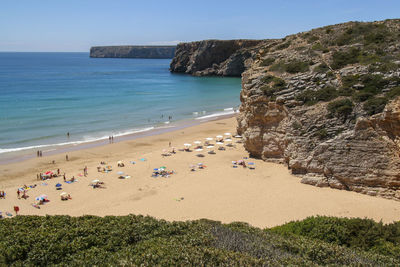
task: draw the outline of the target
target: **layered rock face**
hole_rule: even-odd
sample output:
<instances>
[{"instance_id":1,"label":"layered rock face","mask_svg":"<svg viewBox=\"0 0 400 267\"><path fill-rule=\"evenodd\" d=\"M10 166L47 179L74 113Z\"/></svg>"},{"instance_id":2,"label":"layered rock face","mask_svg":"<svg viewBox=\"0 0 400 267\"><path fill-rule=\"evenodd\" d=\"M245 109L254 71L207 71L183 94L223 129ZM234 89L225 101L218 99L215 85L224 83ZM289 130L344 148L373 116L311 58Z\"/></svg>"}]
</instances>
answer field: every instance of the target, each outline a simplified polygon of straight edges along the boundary
<instances>
[{"instance_id":1,"label":"layered rock face","mask_svg":"<svg viewBox=\"0 0 400 267\"><path fill-rule=\"evenodd\" d=\"M245 148L255 157L286 164L293 173L302 177L302 182L316 186L350 190L371 195L400 200L400 50L399 19L371 23L348 23L330 26L290 36L260 46L255 56L251 58L250 67L242 75L241 105L238 120L238 133L243 135Z\"/></svg>"},{"instance_id":2,"label":"layered rock face","mask_svg":"<svg viewBox=\"0 0 400 267\"><path fill-rule=\"evenodd\" d=\"M98 46L94 47L91 47L90 52L90 57L97 58L144 58L165 59L169 59L174 57L176 46Z\"/></svg>"},{"instance_id":3,"label":"layered rock face","mask_svg":"<svg viewBox=\"0 0 400 267\"><path fill-rule=\"evenodd\" d=\"M236 76L240 77L242 72L250 66L245 62L257 51L256 46L261 43L268 41L254 40L206 40L197 42L183 43L178 44L174 57L170 65L170 70L171 72L192 74L198 76L214 75L223 76Z\"/></svg>"}]
</instances>

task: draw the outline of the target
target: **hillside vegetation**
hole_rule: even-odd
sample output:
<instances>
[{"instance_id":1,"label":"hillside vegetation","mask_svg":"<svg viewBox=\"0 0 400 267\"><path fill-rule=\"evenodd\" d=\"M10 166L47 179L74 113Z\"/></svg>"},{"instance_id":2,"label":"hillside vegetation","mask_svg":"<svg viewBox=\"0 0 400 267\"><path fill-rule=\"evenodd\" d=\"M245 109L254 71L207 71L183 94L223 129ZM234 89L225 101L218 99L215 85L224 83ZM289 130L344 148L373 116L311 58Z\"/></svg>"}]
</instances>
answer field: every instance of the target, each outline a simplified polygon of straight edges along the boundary
<instances>
[{"instance_id":1,"label":"hillside vegetation","mask_svg":"<svg viewBox=\"0 0 400 267\"><path fill-rule=\"evenodd\" d=\"M252 227L244 223L221 224L220 222L205 220L182 222L168 222L148 217L130 215L117 217L112 216L104 217L86 216L80 217L58 216L20 216L0 221L0 265L23 266L67 265L76 266L98 265L187 266L236 266L297 265L400 265L399 247L400 243L400 223L385 225L364 219L342 219L326 217L309 218L303 221L289 223L282 226L264 230Z\"/></svg>"}]
</instances>

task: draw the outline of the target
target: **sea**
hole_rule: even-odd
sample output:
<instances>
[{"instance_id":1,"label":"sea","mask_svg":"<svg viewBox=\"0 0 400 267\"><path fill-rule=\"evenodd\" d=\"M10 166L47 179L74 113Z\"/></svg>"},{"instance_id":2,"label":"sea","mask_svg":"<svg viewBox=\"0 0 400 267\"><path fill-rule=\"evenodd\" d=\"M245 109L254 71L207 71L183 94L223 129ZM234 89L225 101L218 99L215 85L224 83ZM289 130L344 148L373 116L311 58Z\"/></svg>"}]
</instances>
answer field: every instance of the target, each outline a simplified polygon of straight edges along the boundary
<instances>
[{"instance_id":1,"label":"sea","mask_svg":"<svg viewBox=\"0 0 400 267\"><path fill-rule=\"evenodd\" d=\"M240 104L239 96L241 88L240 78L220 77L195 77L183 74L174 74L169 71L170 59L130 59L108 58L90 58L88 53L15 53L1 52L0 57L0 163L6 163L20 159L36 156L36 151L40 150L46 153L63 148L101 141L106 142L111 134L115 138L176 127L178 125L191 124L225 115L233 114Z\"/></svg>"}]
</instances>

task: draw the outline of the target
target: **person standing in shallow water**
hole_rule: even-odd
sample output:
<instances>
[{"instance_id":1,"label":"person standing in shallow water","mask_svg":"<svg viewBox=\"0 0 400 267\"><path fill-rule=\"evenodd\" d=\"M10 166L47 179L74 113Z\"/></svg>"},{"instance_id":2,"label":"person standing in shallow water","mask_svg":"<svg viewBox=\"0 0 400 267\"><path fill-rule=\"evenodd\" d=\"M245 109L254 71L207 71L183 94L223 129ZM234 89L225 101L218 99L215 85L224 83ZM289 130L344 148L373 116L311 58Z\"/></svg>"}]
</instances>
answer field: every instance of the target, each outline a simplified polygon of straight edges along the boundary
<instances>
[{"instance_id":1,"label":"person standing in shallow water","mask_svg":"<svg viewBox=\"0 0 400 267\"><path fill-rule=\"evenodd\" d=\"M67 138L71 137L70 136L70 133L68 131L67 133Z\"/></svg>"}]
</instances>

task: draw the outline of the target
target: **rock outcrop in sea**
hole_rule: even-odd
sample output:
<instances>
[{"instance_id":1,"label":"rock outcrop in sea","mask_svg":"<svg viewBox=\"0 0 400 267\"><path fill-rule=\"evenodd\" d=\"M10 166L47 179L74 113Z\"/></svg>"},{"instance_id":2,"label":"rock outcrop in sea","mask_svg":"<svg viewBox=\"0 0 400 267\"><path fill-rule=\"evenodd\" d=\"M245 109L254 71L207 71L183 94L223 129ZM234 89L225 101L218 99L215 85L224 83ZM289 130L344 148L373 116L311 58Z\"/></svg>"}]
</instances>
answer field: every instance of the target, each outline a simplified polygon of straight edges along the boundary
<instances>
[{"instance_id":1,"label":"rock outcrop in sea","mask_svg":"<svg viewBox=\"0 0 400 267\"><path fill-rule=\"evenodd\" d=\"M237 131L244 137L244 145L251 155L265 160L286 164L291 171L302 178L301 182L321 187L328 187L358 192L370 195L400 200L400 33L400 20L387 20L367 23L352 22L328 26L288 36L282 39L260 41L254 46L235 50L247 55L243 67L235 69L235 76L243 69L242 78L241 104ZM239 52L217 58L213 64L212 56L219 54L210 41L179 45L171 66L172 70L198 75L229 75L229 68L224 68L226 60Z\"/></svg>"},{"instance_id":2,"label":"rock outcrop in sea","mask_svg":"<svg viewBox=\"0 0 400 267\"><path fill-rule=\"evenodd\" d=\"M263 41L259 40L206 40L194 42L178 44L174 57L170 65L170 70L171 72L191 74L197 76L207 76L211 75L226 76L240 76L243 71L249 67L248 63L245 61L252 56L252 52L259 50L255 47Z\"/></svg>"},{"instance_id":3,"label":"rock outcrop in sea","mask_svg":"<svg viewBox=\"0 0 400 267\"><path fill-rule=\"evenodd\" d=\"M174 57L176 46L94 46L96 47L91 47L90 52L90 57L95 58L142 58L165 59L169 59Z\"/></svg>"}]
</instances>

